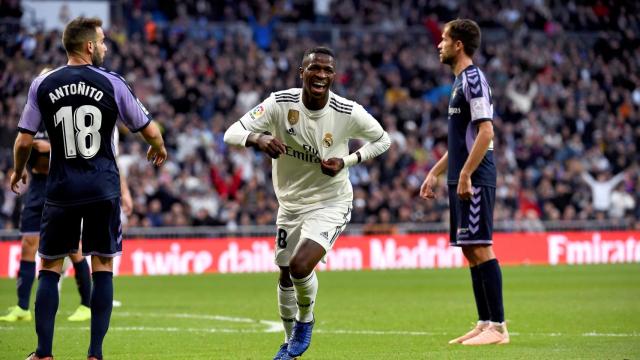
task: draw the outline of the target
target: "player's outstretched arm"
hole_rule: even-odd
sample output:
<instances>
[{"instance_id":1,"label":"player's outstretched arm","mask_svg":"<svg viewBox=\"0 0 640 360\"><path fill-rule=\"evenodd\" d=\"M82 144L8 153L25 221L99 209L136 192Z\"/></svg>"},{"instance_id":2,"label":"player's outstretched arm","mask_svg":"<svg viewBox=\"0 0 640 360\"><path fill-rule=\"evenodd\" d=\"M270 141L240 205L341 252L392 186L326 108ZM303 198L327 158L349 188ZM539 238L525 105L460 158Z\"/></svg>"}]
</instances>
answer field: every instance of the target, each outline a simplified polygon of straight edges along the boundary
<instances>
[{"instance_id":1,"label":"player's outstretched arm","mask_svg":"<svg viewBox=\"0 0 640 360\"><path fill-rule=\"evenodd\" d=\"M33 135L25 132L19 132L14 143L14 170L11 176L10 186L12 191L17 194L20 194L20 187L19 182L21 179L23 184L26 184L27 174L25 169L33 144Z\"/></svg>"},{"instance_id":2,"label":"player's outstretched arm","mask_svg":"<svg viewBox=\"0 0 640 360\"><path fill-rule=\"evenodd\" d=\"M151 121L141 132L141 133L145 140L150 146L147 153L147 160L152 162L155 166L160 166L165 162L167 157L167 153L161 133L155 122Z\"/></svg>"},{"instance_id":3,"label":"player's outstretched arm","mask_svg":"<svg viewBox=\"0 0 640 360\"><path fill-rule=\"evenodd\" d=\"M437 184L438 178L448 167L448 152L446 152L442 158L438 160L438 161L431 170L430 170L421 186L420 193L420 197L424 199L431 199L435 198L435 194L434 190Z\"/></svg>"}]
</instances>

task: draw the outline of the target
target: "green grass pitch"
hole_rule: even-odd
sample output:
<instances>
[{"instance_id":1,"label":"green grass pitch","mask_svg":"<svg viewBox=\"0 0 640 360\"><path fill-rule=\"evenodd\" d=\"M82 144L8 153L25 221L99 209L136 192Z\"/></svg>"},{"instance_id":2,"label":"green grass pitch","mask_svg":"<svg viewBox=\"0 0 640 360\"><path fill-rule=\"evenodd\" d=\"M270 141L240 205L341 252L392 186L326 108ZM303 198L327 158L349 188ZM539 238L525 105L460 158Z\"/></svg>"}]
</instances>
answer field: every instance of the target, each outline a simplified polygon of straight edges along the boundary
<instances>
[{"instance_id":1,"label":"green grass pitch","mask_svg":"<svg viewBox=\"0 0 640 360\"><path fill-rule=\"evenodd\" d=\"M312 345L302 359L630 359L640 359L640 264L625 265L504 267L505 309L511 335L511 344L502 346L470 347L448 345L447 341L469 329L474 321L475 309L467 269L346 272L319 273L320 288L315 312L317 319ZM114 309L109 332L104 345L105 359L271 359L282 342L282 333L270 331L279 323L275 296L276 274L240 274L161 277L119 277L115 279L115 297L123 306ZM64 280L53 346L56 359L85 359L89 338L88 323L71 323L65 319L79 303L73 278ZM34 323L0 323L0 359L24 359L36 346ZM15 304L15 279L2 279L0 283L0 307Z\"/></svg>"}]
</instances>

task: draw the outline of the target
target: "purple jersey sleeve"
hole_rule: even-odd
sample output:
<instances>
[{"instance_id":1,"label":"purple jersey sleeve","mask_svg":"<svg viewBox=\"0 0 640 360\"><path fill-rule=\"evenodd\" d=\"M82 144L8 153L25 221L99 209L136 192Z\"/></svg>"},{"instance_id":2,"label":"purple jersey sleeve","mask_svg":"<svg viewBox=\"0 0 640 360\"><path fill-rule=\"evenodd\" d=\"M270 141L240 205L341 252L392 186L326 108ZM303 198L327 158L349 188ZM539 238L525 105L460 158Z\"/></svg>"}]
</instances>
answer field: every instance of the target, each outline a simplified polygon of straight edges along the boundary
<instances>
[{"instance_id":1,"label":"purple jersey sleeve","mask_svg":"<svg viewBox=\"0 0 640 360\"><path fill-rule=\"evenodd\" d=\"M152 118L149 112L140 101L133 93L125 82L119 79L112 80L116 101L120 117L124 124L133 132L137 132L143 129L151 122Z\"/></svg>"},{"instance_id":2,"label":"purple jersey sleeve","mask_svg":"<svg viewBox=\"0 0 640 360\"><path fill-rule=\"evenodd\" d=\"M493 120L493 107L490 88L483 73L475 67L464 72L463 81L463 90L466 100L469 102L471 115L471 121L474 122L481 120Z\"/></svg>"},{"instance_id":3,"label":"purple jersey sleeve","mask_svg":"<svg viewBox=\"0 0 640 360\"><path fill-rule=\"evenodd\" d=\"M18 125L18 130L21 132L25 132L34 135L38 132L41 124L41 114L37 100L37 90L42 81L43 77L42 76L35 79L32 83L29 90L27 100Z\"/></svg>"}]
</instances>

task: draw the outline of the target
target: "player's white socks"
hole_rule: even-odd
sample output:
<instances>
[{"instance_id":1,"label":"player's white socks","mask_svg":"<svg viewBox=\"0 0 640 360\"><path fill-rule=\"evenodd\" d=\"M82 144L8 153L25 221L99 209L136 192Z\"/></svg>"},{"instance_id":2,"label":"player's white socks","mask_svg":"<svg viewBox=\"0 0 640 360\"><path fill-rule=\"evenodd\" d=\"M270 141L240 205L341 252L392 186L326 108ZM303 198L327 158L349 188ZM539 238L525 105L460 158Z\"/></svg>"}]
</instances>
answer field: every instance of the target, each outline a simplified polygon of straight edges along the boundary
<instances>
[{"instance_id":1,"label":"player's white socks","mask_svg":"<svg viewBox=\"0 0 640 360\"><path fill-rule=\"evenodd\" d=\"M301 279L291 278L294 285L296 298L298 307L297 320L301 322L311 322L313 319L313 310L318 289L318 281L314 270L308 276Z\"/></svg>"},{"instance_id":2,"label":"player's white socks","mask_svg":"<svg viewBox=\"0 0 640 360\"><path fill-rule=\"evenodd\" d=\"M284 287L278 283L277 289L278 297L279 313L282 320L285 332L285 341L287 344L292 332L295 323L295 319L297 311L296 297L294 287Z\"/></svg>"}]
</instances>

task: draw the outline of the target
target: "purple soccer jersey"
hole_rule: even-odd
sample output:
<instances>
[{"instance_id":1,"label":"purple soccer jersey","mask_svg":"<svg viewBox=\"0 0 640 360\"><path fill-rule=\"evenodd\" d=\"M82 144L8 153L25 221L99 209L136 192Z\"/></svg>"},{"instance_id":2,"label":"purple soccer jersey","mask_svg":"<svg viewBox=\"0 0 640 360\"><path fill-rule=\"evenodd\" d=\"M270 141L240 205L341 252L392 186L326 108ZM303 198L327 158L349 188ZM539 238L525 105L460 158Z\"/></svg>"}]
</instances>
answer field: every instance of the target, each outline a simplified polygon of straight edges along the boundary
<instances>
[{"instance_id":1,"label":"purple soccer jersey","mask_svg":"<svg viewBox=\"0 0 640 360\"><path fill-rule=\"evenodd\" d=\"M454 82L448 109L448 185L457 185L461 170L468 157L477 136L477 126L481 121L493 121L493 106L490 88L482 72L474 65L470 65L457 76ZM493 157L493 145L492 143L480 164L471 177L472 185L496 187L496 169Z\"/></svg>"},{"instance_id":2,"label":"purple soccer jersey","mask_svg":"<svg viewBox=\"0 0 640 360\"><path fill-rule=\"evenodd\" d=\"M51 154L50 169L47 187L47 203L63 206L81 204L110 199L120 196L120 180L114 152L113 135L118 118L134 133L143 129L152 121L150 115L120 75L89 65L65 66L49 72L36 78L31 85L26 105L18 126L19 131L35 134L43 122L51 143Z\"/></svg>"}]
</instances>

